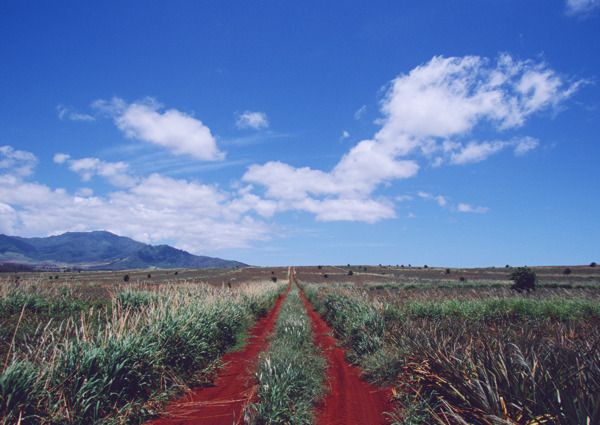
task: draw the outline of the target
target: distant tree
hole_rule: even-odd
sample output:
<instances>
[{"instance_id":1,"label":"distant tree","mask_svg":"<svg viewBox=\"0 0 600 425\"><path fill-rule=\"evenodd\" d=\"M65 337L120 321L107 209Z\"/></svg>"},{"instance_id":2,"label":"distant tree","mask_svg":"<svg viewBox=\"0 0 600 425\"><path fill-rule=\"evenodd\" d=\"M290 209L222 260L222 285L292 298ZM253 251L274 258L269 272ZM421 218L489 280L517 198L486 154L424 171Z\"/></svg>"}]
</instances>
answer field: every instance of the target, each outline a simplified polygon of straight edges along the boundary
<instances>
[{"instance_id":1,"label":"distant tree","mask_svg":"<svg viewBox=\"0 0 600 425\"><path fill-rule=\"evenodd\" d=\"M324 278L328 278L328 274L324 274L323 276Z\"/></svg>"},{"instance_id":2,"label":"distant tree","mask_svg":"<svg viewBox=\"0 0 600 425\"><path fill-rule=\"evenodd\" d=\"M278 277L274 276L270 279L275 283L277 282L277 278Z\"/></svg>"},{"instance_id":3,"label":"distant tree","mask_svg":"<svg viewBox=\"0 0 600 425\"><path fill-rule=\"evenodd\" d=\"M460 276L459 280L462 282L463 282L467 279L463 276Z\"/></svg>"},{"instance_id":4,"label":"distant tree","mask_svg":"<svg viewBox=\"0 0 600 425\"><path fill-rule=\"evenodd\" d=\"M130 277L129 276L127 273L123 278L124 282L129 282Z\"/></svg>"},{"instance_id":5,"label":"distant tree","mask_svg":"<svg viewBox=\"0 0 600 425\"><path fill-rule=\"evenodd\" d=\"M151 274L149 273L147 276L148 280L149 279L151 278Z\"/></svg>"},{"instance_id":6,"label":"distant tree","mask_svg":"<svg viewBox=\"0 0 600 425\"><path fill-rule=\"evenodd\" d=\"M322 266L320 265L319 264L318 269L322 269Z\"/></svg>"},{"instance_id":7,"label":"distant tree","mask_svg":"<svg viewBox=\"0 0 600 425\"><path fill-rule=\"evenodd\" d=\"M446 268L446 274L450 274L451 272L449 268Z\"/></svg>"},{"instance_id":8,"label":"distant tree","mask_svg":"<svg viewBox=\"0 0 600 425\"><path fill-rule=\"evenodd\" d=\"M351 270L349 270L348 275L351 276L353 275L353 271Z\"/></svg>"},{"instance_id":9,"label":"distant tree","mask_svg":"<svg viewBox=\"0 0 600 425\"><path fill-rule=\"evenodd\" d=\"M596 267L597 263L596 265L596 262L591 262L590 265L590 267Z\"/></svg>"},{"instance_id":10,"label":"distant tree","mask_svg":"<svg viewBox=\"0 0 600 425\"><path fill-rule=\"evenodd\" d=\"M537 279L537 275L534 271L527 267L517 267L510 276L510 279L513 280L514 284L511 288L520 292L524 290L528 292L533 289L534 290Z\"/></svg>"},{"instance_id":11,"label":"distant tree","mask_svg":"<svg viewBox=\"0 0 600 425\"><path fill-rule=\"evenodd\" d=\"M424 268L427 269L429 267L426 265L424 265Z\"/></svg>"},{"instance_id":12,"label":"distant tree","mask_svg":"<svg viewBox=\"0 0 600 425\"><path fill-rule=\"evenodd\" d=\"M568 275L570 275L572 272L571 268L568 267L564 269L563 274Z\"/></svg>"}]
</instances>

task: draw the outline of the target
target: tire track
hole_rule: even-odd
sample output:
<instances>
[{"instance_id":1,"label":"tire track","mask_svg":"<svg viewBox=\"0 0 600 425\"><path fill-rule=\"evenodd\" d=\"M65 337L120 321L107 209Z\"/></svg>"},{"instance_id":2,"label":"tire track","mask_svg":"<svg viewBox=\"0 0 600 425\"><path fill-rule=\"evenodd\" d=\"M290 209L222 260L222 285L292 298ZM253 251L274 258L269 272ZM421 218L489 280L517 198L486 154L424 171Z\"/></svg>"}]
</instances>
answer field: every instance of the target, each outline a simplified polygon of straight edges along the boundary
<instances>
[{"instance_id":1,"label":"tire track","mask_svg":"<svg viewBox=\"0 0 600 425\"><path fill-rule=\"evenodd\" d=\"M333 336L333 331L329 326L312 307L306 298L302 289L299 290L310 318L315 336L315 342L325 353L329 365L327 373L330 387L330 391L318 409L316 424L323 425L382 425L390 423L383 417L383 412L392 411L393 407L389 400L391 396L391 389L380 389L363 381L360 377L360 370L345 361L345 350L335 345L337 341ZM294 283L297 283L294 276Z\"/></svg>"},{"instance_id":2,"label":"tire track","mask_svg":"<svg viewBox=\"0 0 600 425\"><path fill-rule=\"evenodd\" d=\"M256 359L258 354L266 349L268 336L272 333L278 316L280 307L290 289L292 280L290 268L289 278L290 284L285 295L279 298L275 305L267 315L258 320L250 331L248 340L244 348L235 352L223 355L222 362L226 365L220 372L214 382L213 386L200 388L181 398L168 404L163 417L148 422L144 425L208 425L243 424L243 411L254 395L254 390L252 386L253 370L251 366Z\"/></svg>"}]
</instances>

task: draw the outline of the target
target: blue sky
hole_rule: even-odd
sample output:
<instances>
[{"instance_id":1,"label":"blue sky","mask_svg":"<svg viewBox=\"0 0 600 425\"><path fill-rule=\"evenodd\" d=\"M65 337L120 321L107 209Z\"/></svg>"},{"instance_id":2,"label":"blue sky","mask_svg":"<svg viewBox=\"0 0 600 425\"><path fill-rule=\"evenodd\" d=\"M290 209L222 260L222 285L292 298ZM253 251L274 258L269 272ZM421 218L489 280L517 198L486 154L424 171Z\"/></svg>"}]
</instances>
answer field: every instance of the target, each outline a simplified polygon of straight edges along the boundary
<instances>
[{"instance_id":1,"label":"blue sky","mask_svg":"<svg viewBox=\"0 0 600 425\"><path fill-rule=\"evenodd\" d=\"M233 259L256 265L401 264L468 267L477 266L584 264L600 260L599 200L600 116L600 0L427 0L358 2L288 1L3 2L0 14L0 233L30 237L77 231L106 230L152 244L166 243L196 254Z\"/></svg>"}]
</instances>

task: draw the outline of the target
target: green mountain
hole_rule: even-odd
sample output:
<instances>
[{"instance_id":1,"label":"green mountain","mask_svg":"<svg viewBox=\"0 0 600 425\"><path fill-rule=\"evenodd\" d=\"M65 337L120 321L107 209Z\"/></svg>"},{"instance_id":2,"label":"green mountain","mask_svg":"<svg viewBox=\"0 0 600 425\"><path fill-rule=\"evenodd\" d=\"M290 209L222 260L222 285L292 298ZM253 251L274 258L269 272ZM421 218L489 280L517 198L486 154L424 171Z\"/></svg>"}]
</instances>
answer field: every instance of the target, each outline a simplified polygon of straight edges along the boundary
<instances>
[{"instance_id":1,"label":"green mountain","mask_svg":"<svg viewBox=\"0 0 600 425\"><path fill-rule=\"evenodd\" d=\"M104 231L92 232L69 232L61 235L42 238L25 238L14 236L0 235L0 264L20 264L39 268L58 267L77 268L89 270L118 270L155 268L205 268L228 267L246 267L244 263L217 258L193 255L185 251L165 245L154 246L142 243Z\"/></svg>"}]
</instances>

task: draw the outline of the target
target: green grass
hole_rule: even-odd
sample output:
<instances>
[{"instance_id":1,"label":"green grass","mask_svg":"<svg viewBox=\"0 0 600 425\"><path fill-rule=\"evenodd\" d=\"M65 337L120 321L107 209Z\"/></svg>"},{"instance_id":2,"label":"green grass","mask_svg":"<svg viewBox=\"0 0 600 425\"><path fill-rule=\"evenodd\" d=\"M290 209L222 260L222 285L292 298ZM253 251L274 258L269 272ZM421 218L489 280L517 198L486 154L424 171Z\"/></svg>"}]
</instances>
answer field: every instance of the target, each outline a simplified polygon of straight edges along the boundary
<instances>
[{"instance_id":1,"label":"green grass","mask_svg":"<svg viewBox=\"0 0 600 425\"><path fill-rule=\"evenodd\" d=\"M293 289L289 293L281 308L269 349L261 355L256 372L258 395L258 402L250 405L246 412L247 423L255 425L261 424L312 424L314 417L314 407L318 399L324 394L325 362L319 351L313 343L310 321L297 289Z\"/></svg>"},{"instance_id":2,"label":"green grass","mask_svg":"<svg viewBox=\"0 0 600 425\"><path fill-rule=\"evenodd\" d=\"M140 421L154 414L161 401L189 386L208 383L219 364L219 357L238 340L238 336L280 296L286 285L278 285L268 282L234 291L226 289L219 290L201 285L181 285L162 288L156 292L128 291L116 295L110 308L83 312L56 323L51 321L34 333L35 338L25 337L21 345L15 346L0 378L0 422L15 423L48 424L126 423Z\"/></svg>"},{"instance_id":3,"label":"green grass","mask_svg":"<svg viewBox=\"0 0 600 425\"><path fill-rule=\"evenodd\" d=\"M401 288L386 294L383 302L370 298L369 293L345 287L308 285L304 288L307 296L332 326L338 336L349 349L348 358L362 368L364 376L377 383L396 386L398 409L388 414L395 424L450 423L488 424L503 423L535 424L539 423L566 424L600 423L600 302L596 299L581 298L561 290L536 299L517 295L473 300L471 291L464 299L423 301L426 290L415 293L418 301L409 299Z\"/></svg>"}]
</instances>

